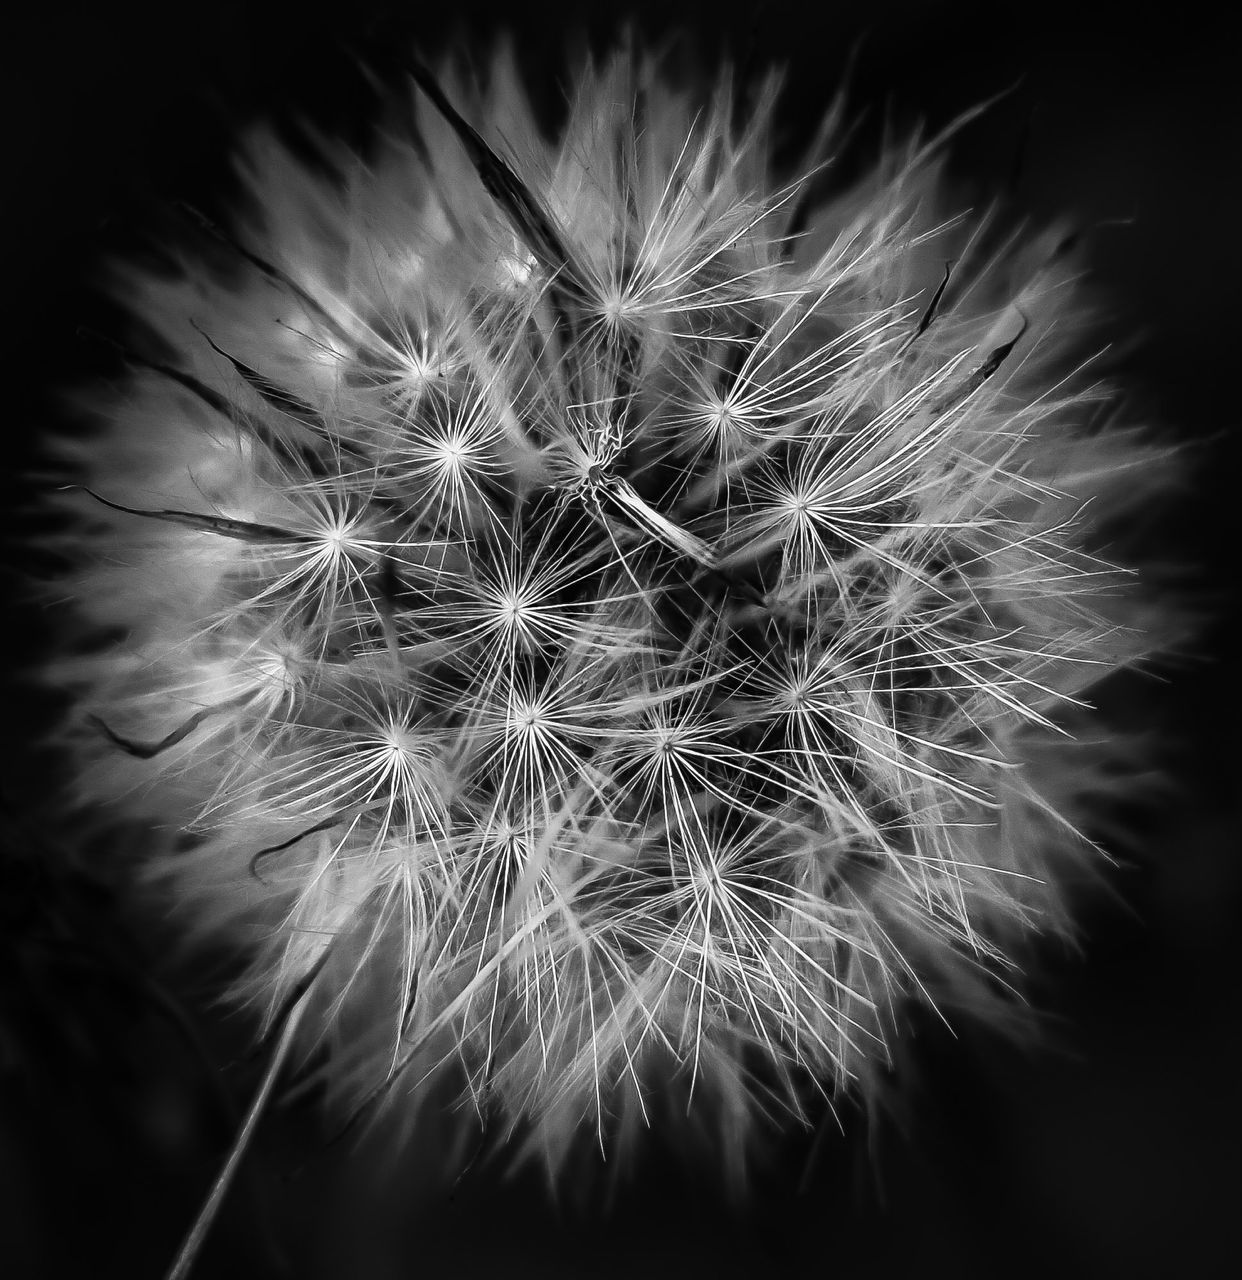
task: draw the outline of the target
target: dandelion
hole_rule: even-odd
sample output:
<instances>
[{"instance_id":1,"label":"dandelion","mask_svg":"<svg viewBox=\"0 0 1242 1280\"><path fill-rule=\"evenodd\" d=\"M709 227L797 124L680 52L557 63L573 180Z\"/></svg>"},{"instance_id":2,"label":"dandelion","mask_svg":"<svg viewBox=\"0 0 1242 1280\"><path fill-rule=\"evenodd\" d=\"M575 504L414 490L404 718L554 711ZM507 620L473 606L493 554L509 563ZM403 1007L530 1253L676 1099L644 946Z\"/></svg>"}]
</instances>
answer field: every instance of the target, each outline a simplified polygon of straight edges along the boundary
<instances>
[{"instance_id":1,"label":"dandelion","mask_svg":"<svg viewBox=\"0 0 1242 1280\"><path fill-rule=\"evenodd\" d=\"M1103 558L1103 529L1142 489L1158 449L1116 421L1090 363L1075 261L1057 234L1001 240L990 220L946 206L936 143L886 151L858 191L816 197L839 122L834 110L801 170L773 171L776 78L767 79L738 130L729 79L703 98L667 83L657 60L625 52L585 68L558 139L543 136L506 53L483 86L413 64L407 136L389 136L365 159L333 149L313 172L265 132L251 138L240 162L254 211L227 231L199 218L191 230L230 247L227 273L185 258L178 274L118 273L126 300L169 344L166 359L127 352L133 376L74 458L75 599L116 640L56 669L79 689L77 804L113 803L155 828L148 867L188 923L235 946L249 965L234 994L289 1046L328 1046L322 1072L347 1114L414 1113L438 1080L458 1089L464 1117L559 1169L579 1137L618 1150L644 1125L706 1119L735 1163L774 1115L796 1123L841 1093L874 1100L910 1006L988 1012L1015 998L1028 937L1068 927L1069 889L1103 858L1087 837L1114 756L1080 740L1092 687L1158 643L1131 571Z\"/></svg>"}]
</instances>

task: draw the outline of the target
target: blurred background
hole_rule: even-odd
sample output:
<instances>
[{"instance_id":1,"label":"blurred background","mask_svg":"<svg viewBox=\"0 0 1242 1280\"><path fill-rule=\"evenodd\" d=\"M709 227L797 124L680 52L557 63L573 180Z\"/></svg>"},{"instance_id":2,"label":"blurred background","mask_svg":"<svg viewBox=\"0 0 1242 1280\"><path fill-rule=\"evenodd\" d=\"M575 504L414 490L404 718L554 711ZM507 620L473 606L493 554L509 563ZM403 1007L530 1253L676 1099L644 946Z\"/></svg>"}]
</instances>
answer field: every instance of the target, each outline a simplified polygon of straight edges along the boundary
<instances>
[{"instance_id":1,"label":"blurred background","mask_svg":"<svg viewBox=\"0 0 1242 1280\"><path fill-rule=\"evenodd\" d=\"M1121 721L1151 726L1174 785L1136 824L1108 894L1086 908L1081 951L1048 953L1033 1001L1057 1014L1048 1043L1023 1052L974 1029L919 1028L914 1074L897 1117L870 1133L852 1115L774 1150L743 1203L724 1197L709 1164L687 1168L660 1145L610 1205L551 1204L535 1177L506 1181L479 1167L449 1196L434 1184L435 1134L402 1161L384 1159L374 1144L330 1149L311 1102L292 1100L272 1113L195 1273L204 1278L278 1275L369 1280L423 1276L749 1276L804 1266L845 1278L951 1270L958 1275L1230 1275L1238 1247L1240 889L1236 574L1239 486L1240 126L1235 43L1214 7L1188 2L1140 16L1138 6L911 2L817 3L380 4L357 0L336 8L233 3L78 13L48 5L6 22L3 78L4 427L11 452L3 471L5 664L0 872L0 1271L9 1276L161 1276L199 1205L262 1067L245 1059L247 1031L207 1003L221 965L177 961L167 929L134 911L112 887L128 851L84 845L46 802L58 765L39 737L62 706L27 673L64 621L57 607L30 603L20 582L46 564L28 474L45 435L65 419L60 393L117 367L78 334L118 323L92 286L101 261L139 249L170 198L227 210L230 139L247 120L295 112L360 140L379 100L357 59L388 75L408 49L474 48L507 29L553 111L567 81L562 50L574 32L600 50L622 19L702 60L788 67L782 116L792 157L849 71L860 164L886 130L937 129L980 101L1002 95L953 142L951 172L981 205L999 190L1038 223L1065 215L1089 236L1093 287L1104 302L1133 419L1157 423L1187 445L1188 483L1139 536L1194 568L1192 587L1216 595L1215 614L1187 657L1148 680L1113 682L1101 698Z\"/></svg>"}]
</instances>

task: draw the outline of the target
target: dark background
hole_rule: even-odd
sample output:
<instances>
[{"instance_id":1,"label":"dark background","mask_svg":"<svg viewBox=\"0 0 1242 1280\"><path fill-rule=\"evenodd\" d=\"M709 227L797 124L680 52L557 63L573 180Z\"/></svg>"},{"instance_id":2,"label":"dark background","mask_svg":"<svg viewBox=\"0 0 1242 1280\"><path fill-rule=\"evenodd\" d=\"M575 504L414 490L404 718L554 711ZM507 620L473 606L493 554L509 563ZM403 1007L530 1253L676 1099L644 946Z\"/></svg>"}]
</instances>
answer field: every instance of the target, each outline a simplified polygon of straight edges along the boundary
<instances>
[{"instance_id":1,"label":"dark background","mask_svg":"<svg viewBox=\"0 0 1242 1280\"><path fill-rule=\"evenodd\" d=\"M938 127L985 98L1005 94L954 143L952 173L984 194L1003 185L1036 220L1067 213L1090 232L1094 282L1116 316L1117 368L1135 414L1187 443L1187 486L1144 537L1196 569L1195 587L1218 593L1217 619L1161 681L1120 681L1104 697L1119 718L1152 726L1176 787L1144 816L1108 897L1087 908L1081 954L1049 953L1035 1000L1060 1016L1049 1045L1024 1053L978 1032L922 1028L903 1124L884 1124L871 1165L860 1125L846 1114L846 1136L798 1139L776 1153L742 1205L725 1200L709 1164L686 1166L659 1149L610 1208L551 1207L534 1179L505 1183L480 1169L451 1198L430 1190L431 1137L405 1161L383 1163L377 1148L317 1156L311 1110L275 1112L196 1272L205 1278L271 1275L269 1235L306 1277L538 1276L754 1276L807 1265L823 1275L1225 1275L1238 1245L1239 895L1235 560L1238 554L1239 125L1235 43L1205 4L1179 4L1142 18L1129 6L939 3L487 5L459 0L450 5L177 5L160 14L39 8L5 28L1 372L7 460L0 503L17 534L4 551L5 630L12 650L1 708L5 847L0 869L0 1270L12 1276L160 1276L194 1213L229 1138L225 1099L246 1100L257 1067L239 1062L246 1030L197 1005L215 975L171 962L169 940L109 891L117 850L81 843L45 800L58 763L39 743L58 699L34 688L25 672L63 622L56 609L26 601L19 583L47 564L28 474L42 436L61 421L60 390L116 368L77 331L117 321L90 286L98 262L138 247L169 196L227 208L229 140L240 122L293 108L361 138L375 99L349 51L387 71L413 43L430 54L456 33L469 45L506 23L553 104L565 35L583 29L598 46L624 13L652 36L682 28L686 52L788 64L784 111L791 145L816 122L853 53L852 103L867 112L855 156L865 156L885 125ZM196 1052L161 998L195 1009Z\"/></svg>"}]
</instances>

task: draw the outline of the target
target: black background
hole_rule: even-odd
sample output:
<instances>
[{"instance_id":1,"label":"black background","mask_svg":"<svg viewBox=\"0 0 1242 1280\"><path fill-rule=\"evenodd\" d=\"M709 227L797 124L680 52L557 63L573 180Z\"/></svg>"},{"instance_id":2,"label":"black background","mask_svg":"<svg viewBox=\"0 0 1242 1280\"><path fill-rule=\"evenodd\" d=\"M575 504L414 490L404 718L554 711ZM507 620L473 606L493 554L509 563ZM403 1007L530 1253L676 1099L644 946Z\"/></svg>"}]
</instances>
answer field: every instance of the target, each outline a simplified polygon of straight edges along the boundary
<instances>
[{"instance_id":1,"label":"black background","mask_svg":"<svg viewBox=\"0 0 1242 1280\"><path fill-rule=\"evenodd\" d=\"M1217 619L1163 682L1119 682L1105 696L1117 716L1152 725L1177 787L1146 815L1111 898L1089 908L1081 955L1049 954L1036 998L1061 1016L1051 1046L1025 1054L977 1033L923 1029L903 1127L884 1125L874 1166L847 1116L848 1138L825 1137L804 1180L810 1138L777 1152L745 1202L729 1203L710 1168L658 1150L610 1208L551 1207L534 1178L507 1183L478 1170L451 1200L429 1188L434 1138L402 1162L385 1161L378 1146L306 1160L313 1111L284 1108L262 1131L250 1181L237 1187L196 1274L237 1277L270 1274L265 1232L307 1277L763 1275L793 1266L826 1275L1224 1275L1238 1243L1239 885L1235 570L1238 548L1239 125L1235 45L1207 5L1179 4L1147 17L1128 6L941 3L487 5L170 6L161 14L41 8L7 25L5 43L0 403L9 455L0 499L22 539L5 543L5 629L12 651L1 716L8 839L0 886L0 1270L10 1275L161 1275L202 1196L228 1137L205 1069L131 973L150 972L192 1007L213 976L172 962L159 929L133 920L106 889L117 851L80 844L43 799L57 763L38 743L57 698L34 688L25 672L62 623L56 609L26 602L19 583L43 565L29 471L41 437L63 418L56 393L110 367L77 333L114 320L89 283L100 260L135 248L169 196L227 208L229 140L241 121L293 108L358 135L376 102L350 51L385 71L413 44L430 54L456 35L470 48L504 23L553 102L565 35L584 28L598 46L625 13L652 36L681 28L686 51L786 63L789 143L813 125L854 54L852 103L866 110L859 155L884 127L940 126L983 99L1004 94L953 146L952 173L981 192L1005 183L1036 220L1065 213L1091 232L1093 279L1115 318L1116 362L1136 414L1188 444L1189 478L1182 496L1147 535L1150 543L1197 567L1197 583L1218 593ZM225 1065L223 1089L244 1100L256 1067L237 1064L245 1028L198 1012L206 1059ZM40 832L68 857L43 852Z\"/></svg>"}]
</instances>

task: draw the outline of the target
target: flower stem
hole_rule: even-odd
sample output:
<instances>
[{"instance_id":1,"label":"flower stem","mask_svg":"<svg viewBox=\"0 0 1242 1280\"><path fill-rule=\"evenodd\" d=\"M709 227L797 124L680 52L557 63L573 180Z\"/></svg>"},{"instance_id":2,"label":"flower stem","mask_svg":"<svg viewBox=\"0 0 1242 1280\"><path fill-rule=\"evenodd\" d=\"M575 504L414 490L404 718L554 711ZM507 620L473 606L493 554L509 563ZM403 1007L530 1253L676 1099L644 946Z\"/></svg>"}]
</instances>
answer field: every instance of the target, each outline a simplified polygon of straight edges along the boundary
<instances>
[{"instance_id":1,"label":"flower stem","mask_svg":"<svg viewBox=\"0 0 1242 1280\"><path fill-rule=\"evenodd\" d=\"M223 1165L194 1223L187 1234L172 1266L166 1274L165 1280L184 1280L189 1275L197 1256L233 1182L278 1078L294 1044L298 1026L308 1004L310 993L309 987L289 1011L261 1082Z\"/></svg>"}]
</instances>

